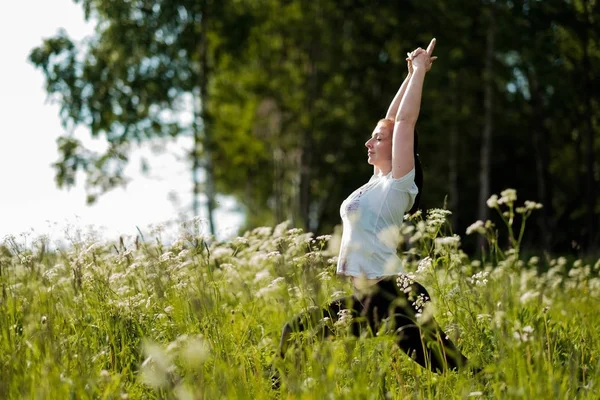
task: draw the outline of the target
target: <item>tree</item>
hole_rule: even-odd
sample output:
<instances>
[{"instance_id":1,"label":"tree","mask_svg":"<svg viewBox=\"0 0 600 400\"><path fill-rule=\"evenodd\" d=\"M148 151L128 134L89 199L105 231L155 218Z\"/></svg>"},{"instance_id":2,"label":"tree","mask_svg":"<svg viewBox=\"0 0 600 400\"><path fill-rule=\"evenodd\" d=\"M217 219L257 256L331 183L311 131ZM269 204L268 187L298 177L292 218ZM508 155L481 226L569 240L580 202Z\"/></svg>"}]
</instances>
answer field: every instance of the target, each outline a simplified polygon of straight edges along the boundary
<instances>
[{"instance_id":1,"label":"tree","mask_svg":"<svg viewBox=\"0 0 600 400\"><path fill-rule=\"evenodd\" d=\"M198 169L203 164L206 175L204 190L207 196L210 228L214 234L212 214L214 203L211 151L212 144L208 92L211 64L220 43L213 43L210 38L227 39L217 31L228 21L224 20L226 3L207 0L173 0L129 2L121 1L79 0L85 10L86 19L97 20L96 35L78 46L63 31L31 52L30 59L33 64L42 69L46 77L48 93L60 103L63 123L68 132L57 140L61 159L55 165L58 187L74 186L78 170L87 173L86 187L90 204L102 193L127 182L122 173L133 143L140 144L151 138L190 135L194 137L194 148L190 151L194 180L194 213L198 211L198 195L201 190ZM72 132L72 128L81 124L88 126L93 137L106 139L109 148L103 155L86 150ZM176 114L186 111L185 98L193 98L193 123L187 126L179 121ZM211 22L218 19L221 25Z\"/></svg>"}]
</instances>

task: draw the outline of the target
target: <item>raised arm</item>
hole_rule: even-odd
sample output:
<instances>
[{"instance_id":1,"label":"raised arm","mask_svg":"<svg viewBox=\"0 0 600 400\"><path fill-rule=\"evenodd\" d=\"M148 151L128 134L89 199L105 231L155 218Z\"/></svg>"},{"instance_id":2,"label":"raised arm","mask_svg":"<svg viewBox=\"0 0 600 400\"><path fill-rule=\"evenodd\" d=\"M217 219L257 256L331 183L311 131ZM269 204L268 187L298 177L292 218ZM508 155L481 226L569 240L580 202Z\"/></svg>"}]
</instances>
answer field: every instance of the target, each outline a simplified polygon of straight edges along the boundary
<instances>
[{"instance_id":1,"label":"raised arm","mask_svg":"<svg viewBox=\"0 0 600 400\"><path fill-rule=\"evenodd\" d=\"M423 84L426 72L430 69L432 61L431 55L435 46L436 39L432 40L426 51L420 48L416 50L411 55L413 70L403 97L402 98L395 117L395 121L392 148L392 176L396 179L403 177L414 168L414 131L420 110Z\"/></svg>"},{"instance_id":2,"label":"raised arm","mask_svg":"<svg viewBox=\"0 0 600 400\"><path fill-rule=\"evenodd\" d=\"M408 73L406 77L395 96L392 101L389 107L385 119L395 119L400 104L412 75L412 69L411 60L409 59L407 60L408 66Z\"/></svg>"}]
</instances>

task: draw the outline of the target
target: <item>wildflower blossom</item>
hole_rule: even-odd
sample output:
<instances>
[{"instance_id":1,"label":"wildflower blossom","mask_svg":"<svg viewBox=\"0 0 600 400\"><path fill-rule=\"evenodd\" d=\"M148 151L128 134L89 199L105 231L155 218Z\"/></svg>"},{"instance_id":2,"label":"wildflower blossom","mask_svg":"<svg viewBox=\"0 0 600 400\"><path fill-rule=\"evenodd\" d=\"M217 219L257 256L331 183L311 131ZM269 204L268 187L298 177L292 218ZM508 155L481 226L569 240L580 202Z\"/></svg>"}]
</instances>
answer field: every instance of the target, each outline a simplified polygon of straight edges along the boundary
<instances>
[{"instance_id":1,"label":"wildflower blossom","mask_svg":"<svg viewBox=\"0 0 600 400\"><path fill-rule=\"evenodd\" d=\"M486 202L486 203L489 208L494 208L498 206L498 196L495 194L493 194Z\"/></svg>"},{"instance_id":2,"label":"wildflower blossom","mask_svg":"<svg viewBox=\"0 0 600 400\"><path fill-rule=\"evenodd\" d=\"M233 256L234 250L230 248L226 247L219 247L215 249L214 249L211 254L212 258L215 260Z\"/></svg>"},{"instance_id":3,"label":"wildflower blossom","mask_svg":"<svg viewBox=\"0 0 600 400\"><path fill-rule=\"evenodd\" d=\"M472 233L476 233L485 234L485 231L484 222L480 220L478 220L472 224L467 228L466 233L467 235L471 235Z\"/></svg>"},{"instance_id":4,"label":"wildflower blossom","mask_svg":"<svg viewBox=\"0 0 600 400\"><path fill-rule=\"evenodd\" d=\"M476 397L483 396L483 392L479 391L473 391L475 392L470 392L468 396L469 397Z\"/></svg>"},{"instance_id":5,"label":"wildflower blossom","mask_svg":"<svg viewBox=\"0 0 600 400\"><path fill-rule=\"evenodd\" d=\"M193 367L197 367L204 363L209 357L210 353L210 348L208 343L203 338L201 335L199 335L186 341L185 345L181 353L182 358L185 363L189 366Z\"/></svg>"},{"instance_id":6,"label":"wildflower blossom","mask_svg":"<svg viewBox=\"0 0 600 400\"><path fill-rule=\"evenodd\" d=\"M256 273L255 276L254 282L256 283L263 280L267 279L270 277L270 273L269 270L265 269Z\"/></svg>"},{"instance_id":7,"label":"wildflower blossom","mask_svg":"<svg viewBox=\"0 0 600 400\"><path fill-rule=\"evenodd\" d=\"M284 281L284 277L278 277L273 280L272 280L270 284L260 289L256 292L256 296L259 297L265 297L269 295L279 289L279 284Z\"/></svg>"},{"instance_id":8,"label":"wildflower blossom","mask_svg":"<svg viewBox=\"0 0 600 400\"><path fill-rule=\"evenodd\" d=\"M398 287L404 291L406 293L410 292L411 291L411 287L414 283L414 281L411 276L407 274L399 273L397 278L396 280Z\"/></svg>"},{"instance_id":9,"label":"wildflower blossom","mask_svg":"<svg viewBox=\"0 0 600 400\"><path fill-rule=\"evenodd\" d=\"M501 192L501 196L498 200L498 204L510 204L514 203L517 199L517 194L515 189L505 189L505 190Z\"/></svg>"},{"instance_id":10,"label":"wildflower blossom","mask_svg":"<svg viewBox=\"0 0 600 400\"><path fill-rule=\"evenodd\" d=\"M159 261L164 262L168 261L173 257L173 253L169 251L167 251L160 256Z\"/></svg>"},{"instance_id":11,"label":"wildflower blossom","mask_svg":"<svg viewBox=\"0 0 600 400\"><path fill-rule=\"evenodd\" d=\"M391 225L381 230L377 235L378 239L387 247L394 249L397 248L401 240L400 231L399 226Z\"/></svg>"},{"instance_id":12,"label":"wildflower blossom","mask_svg":"<svg viewBox=\"0 0 600 400\"><path fill-rule=\"evenodd\" d=\"M273 252L269 252L266 256L267 259L271 259L276 258L279 256L281 256L281 253L278 251L271 251Z\"/></svg>"},{"instance_id":13,"label":"wildflower blossom","mask_svg":"<svg viewBox=\"0 0 600 400\"><path fill-rule=\"evenodd\" d=\"M270 227L257 227L252 231L252 235L259 236L259 237L270 236L272 232L272 228Z\"/></svg>"},{"instance_id":14,"label":"wildflower blossom","mask_svg":"<svg viewBox=\"0 0 600 400\"><path fill-rule=\"evenodd\" d=\"M485 271L482 271L475 274L470 278L467 278L469 282L476 285L477 286L483 286L487 285L488 281L489 272Z\"/></svg>"},{"instance_id":15,"label":"wildflower blossom","mask_svg":"<svg viewBox=\"0 0 600 400\"><path fill-rule=\"evenodd\" d=\"M421 217L422 213L420 209L415 212L416 213L410 214L405 214L404 216L404 220L414 220L420 217Z\"/></svg>"},{"instance_id":16,"label":"wildflower blossom","mask_svg":"<svg viewBox=\"0 0 600 400\"><path fill-rule=\"evenodd\" d=\"M452 214L451 211L447 210L434 208L428 211L427 218L427 227L431 229L435 232L446 222L448 216Z\"/></svg>"},{"instance_id":17,"label":"wildflower blossom","mask_svg":"<svg viewBox=\"0 0 600 400\"><path fill-rule=\"evenodd\" d=\"M150 342L146 342L143 346L143 351L147 358L141 363L141 377L143 382L150 386L157 388L165 387L168 383L167 376L172 367L171 362L171 357L157 344Z\"/></svg>"},{"instance_id":18,"label":"wildflower blossom","mask_svg":"<svg viewBox=\"0 0 600 400\"><path fill-rule=\"evenodd\" d=\"M521 342L527 342L531 340L532 340L532 334L534 330L531 326L528 325L519 330L520 329L516 329L513 333L513 337L516 341Z\"/></svg>"},{"instance_id":19,"label":"wildflower blossom","mask_svg":"<svg viewBox=\"0 0 600 400\"><path fill-rule=\"evenodd\" d=\"M349 327L353 320L352 311L348 309L341 309L338 313L338 319L334 324L335 327L339 329L344 329Z\"/></svg>"},{"instance_id":20,"label":"wildflower blossom","mask_svg":"<svg viewBox=\"0 0 600 400\"><path fill-rule=\"evenodd\" d=\"M435 238L434 240L436 253L446 253L450 250L456 249L460 243L460 238L457 234L452 236Z\"/></svg>"},{"instance_id":21,"label":"wildflower blossom","mask_svg":"<svg viewBox=\"0 0 600 400\"><path fill-rule=\"evenodd\" d=\"M332 237L332 235L319 235L321 236L317 236L316 239L318 241L329 241Z\"/></svg>"},{"instance_id":22,"label":"wildflower blossom","mask_svg":"<svg viewBox=\"0 0 600 400\"><path fill-rule=\"evenodd\" d=\"M416 311L417 312L416 316L418 319L422 317L423 311L425 306L430 299L429 298L429 297L422 293L418 295L416 299L412 304Z\"/></svg>"},{"instance_id":23,"label":"wildflower blossom","mask_svg":"<svg viewBox=\"0 0 600 400\"><path fill-rule=\"evenodd\" d=\"M530 258L528 262L528 265L533 266L537 265L539 261L539 257L535 256L534 256Z\"/></svg>"},{"instance_id":24,"label":"wildflower blossom","mask_svg":"<svg viewBox=\"0 0 600 400\"><path fill-rule=\"evenodd\" d=\"M539 292L533 291L528 291L526 292L520 296L520 300L519 300L521 304L525 304L529 302L529 301L538 297L539 296Z\"/></svg>"},{"instance_id":25,"label":"wildflower blossom","mask_svg":"<svg viewBox=\"0 0 600 400\"><path fill-rule=\"evenodd\" d=\"M315 386L316 382L314 378L310 377L309 377L305 379L302 384L302 389L306 391L310 390Z\"/></svg>"},{"instance_id":26,"label":"wildflower blossom","mask_svg":"<svg viewBox=\"0 0 600 400\"><path fill-rule=\"evenodd\" d=\"M532 201L526 200L525 203L525 208L528 210L534 210L543 208L543 206L541 203L537 203Z\"/></svg>"},{"instance_id":27,"label":"wildflower blossom","mask_svg":"<svg viewBox=\"0 0 600 400\"><path fill-rule=\"evenodd\" d=\"M423 274L427 272L432 266L432 261L431 257L426 257L420 261L417 268L416 273L419 274Z\"/></svg>"}]
</instances>

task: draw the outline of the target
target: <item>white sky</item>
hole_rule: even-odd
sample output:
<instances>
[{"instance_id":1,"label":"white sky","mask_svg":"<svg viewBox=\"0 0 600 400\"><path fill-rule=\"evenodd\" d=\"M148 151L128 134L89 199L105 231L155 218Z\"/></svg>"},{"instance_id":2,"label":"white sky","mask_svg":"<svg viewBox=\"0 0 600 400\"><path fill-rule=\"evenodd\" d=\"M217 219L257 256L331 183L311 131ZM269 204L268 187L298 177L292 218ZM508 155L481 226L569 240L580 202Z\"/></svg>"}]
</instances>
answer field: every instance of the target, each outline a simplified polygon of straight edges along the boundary
<instances>
[{"instance_id":1,"label":"white sky","mask_svg":"<svg viewBox=\"0 0 600 400\"><path fill-rule=\"evenodd\" d=\"M113 237L120 234L135 235L137 225L145 234L150 224L189 219L191 199L191 174L187 164L178 159L189 149L188 141L182 140L169 144L164 155L156 156L148 151L138 151L131 161L126 174L133 179L126 189L117 189L100 197L96 204L90 207L85 205L84 179L79 180L78 186L68 191L57 189L51 164L58 159L56 138L64 133L58 114L60 106L47 102L43 72L34 68L27 60L30 51L42 43L43 38L55 36L59 28L64 28L72 39L78 40L93 32L93 24L85 22L82 7L71 0L21 0L4 2L0 7L0 39L2 46L2 56L0 60L0 243L5 235L33 231L35 235L48 234L52 238L61 239L65 226L93 226L107 237ZM216 215L218 238L232 235L242 222L241 214L219 209ZM150 177L140 176L139 158L142 153L148 155L151 172ZM231 201L223 200L229 208L234 206ZM179 200L176 205L171 199L174 194ZM90 136L84 128L81 138Z\"/></svg>"}]
</instances>

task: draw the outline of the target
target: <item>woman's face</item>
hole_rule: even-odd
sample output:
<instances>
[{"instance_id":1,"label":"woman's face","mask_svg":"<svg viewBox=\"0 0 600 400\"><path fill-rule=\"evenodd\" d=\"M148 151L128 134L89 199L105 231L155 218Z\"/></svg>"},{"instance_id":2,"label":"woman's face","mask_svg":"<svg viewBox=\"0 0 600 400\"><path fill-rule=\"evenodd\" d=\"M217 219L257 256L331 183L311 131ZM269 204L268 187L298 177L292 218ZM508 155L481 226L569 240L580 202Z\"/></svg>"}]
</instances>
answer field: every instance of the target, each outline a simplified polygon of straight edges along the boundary
<instances>
[{"instance_id":1,"label":"woman's face","mask_svg":"<svg viewBox=\"0 0 600 400\"><path fill-rule=\"evenodd\" d=\"M370 139L365 144L368 150L368 163L375 166L379 166L391 162L392 158L392 141L393 131L387 124L379 123L374 130Z\"/></svg>"}]
</instances>

